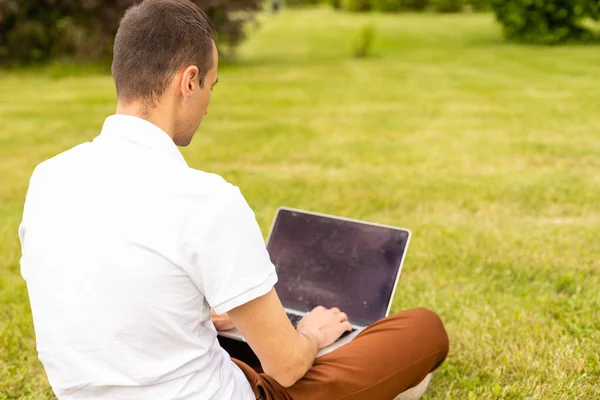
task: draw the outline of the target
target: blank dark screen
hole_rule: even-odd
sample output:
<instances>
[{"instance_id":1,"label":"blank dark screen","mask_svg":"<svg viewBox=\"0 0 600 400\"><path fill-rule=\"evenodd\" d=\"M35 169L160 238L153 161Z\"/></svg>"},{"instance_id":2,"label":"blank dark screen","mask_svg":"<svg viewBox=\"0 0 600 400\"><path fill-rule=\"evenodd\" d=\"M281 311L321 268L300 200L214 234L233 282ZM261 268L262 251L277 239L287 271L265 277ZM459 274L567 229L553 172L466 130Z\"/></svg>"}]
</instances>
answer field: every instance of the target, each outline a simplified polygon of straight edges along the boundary
<instances>
[{"instance_id":1,"label":"blank dark screen","mask_svg":"<svg viewBox=\"0 0 600 400\"><path fill-rule=\"evenodd\" d=\"M409 236L409 231L331 218L282 209L278 214L269 239L268 250L272 261L276 267L279 280L275 287L285 307L307 312L318 305L329 307L338 307L349 315L352 323L368 325L385 316Z\"/></svg>"}]
</instances>

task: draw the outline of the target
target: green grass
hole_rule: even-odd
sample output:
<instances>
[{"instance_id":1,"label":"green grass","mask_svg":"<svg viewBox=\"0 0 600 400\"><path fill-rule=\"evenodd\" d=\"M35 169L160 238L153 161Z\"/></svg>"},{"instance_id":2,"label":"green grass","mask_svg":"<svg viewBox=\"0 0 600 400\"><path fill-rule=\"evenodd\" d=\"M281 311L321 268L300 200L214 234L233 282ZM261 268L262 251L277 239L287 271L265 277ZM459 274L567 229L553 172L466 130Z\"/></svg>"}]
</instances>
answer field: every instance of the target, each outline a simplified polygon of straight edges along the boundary
<instances>
[{"instance_id":1,"label":"green grass","mask_svg":"<svg viewBox=\"0 0 600 400\"><path fill-rule=\"evenodd\" d=\"M443 317L451 338L451 353L430 387L427 399L600 399L600 99L600 52L598 47L530 47L504 43L492 15L351 15L323 10L307 10L264 16L260 27L240 49L239 62L223 66L209 114L193 144L183 151L191 166L223 175L242 189L265 232L278 205L285 205L408 227L414 234L393 309L430 306ZM19 242L16 234L28 181L35 164L98 134L104 118L114 110L115 94L110 76L99 74L70 76L57 68L0 75L0 319L0 399L51 399L52 395L35 351L35 342L25 285L19 274ZM376 31L372 58L355 59L350 56L361 27L371 22Z\"/></svg>"}]
</instances>

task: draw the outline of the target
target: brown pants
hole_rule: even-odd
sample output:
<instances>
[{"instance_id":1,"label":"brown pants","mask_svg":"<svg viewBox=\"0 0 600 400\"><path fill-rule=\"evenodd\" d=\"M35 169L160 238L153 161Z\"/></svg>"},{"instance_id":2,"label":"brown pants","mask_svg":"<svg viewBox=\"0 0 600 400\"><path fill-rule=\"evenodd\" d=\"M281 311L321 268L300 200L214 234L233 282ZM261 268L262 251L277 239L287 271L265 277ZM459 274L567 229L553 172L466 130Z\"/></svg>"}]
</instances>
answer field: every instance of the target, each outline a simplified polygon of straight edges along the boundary
<instances>
[{"instance_id":1,"label":"brown pants","mask_svg":"<svg viewBox=\"0 0 600 400\"><path fill-rule=\"evenodd\" d=\"M258 372L247 364L238 360L233 360L242 370L251 384L257 399L282 400L391 400L404 391L418 384L432 371L441 365L446 358L449 348L448 336L439 317L435 313L423 308L419 308L401 312L378 321L361 332L353 341L330 353L316 359L312 367L301 380L290 387L284 388L268 375Z\"/></svg>"}]
</instances>

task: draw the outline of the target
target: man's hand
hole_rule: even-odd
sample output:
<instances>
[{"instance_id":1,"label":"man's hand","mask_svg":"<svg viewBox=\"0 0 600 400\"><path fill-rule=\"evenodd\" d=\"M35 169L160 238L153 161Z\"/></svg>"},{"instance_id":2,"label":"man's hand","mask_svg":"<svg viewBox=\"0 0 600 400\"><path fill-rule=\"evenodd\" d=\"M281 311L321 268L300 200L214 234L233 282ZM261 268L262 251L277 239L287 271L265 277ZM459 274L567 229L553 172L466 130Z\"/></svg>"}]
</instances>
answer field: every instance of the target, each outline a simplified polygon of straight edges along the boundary
<instances>
[{"instance_id":1,"label":"man's hand","mask_svg":"<svg viewBox=\"0 0 600 400\"><path fill-rule=\"evenodd\" d=\"M336 341L344 332L353 330L346 314L342 312L337 308L328 309L321 306L318 306L302 318L298 324L297 331L302 334L309 334L316 338L318 342L318 348L321 349L330 345Z\"/></svg>"},{"instance_id":2,"label":"man's hand","mask_svg":"<svg viewBox=\"0 0 600 400\"><path fill-rule=\"evenodd\" d=\"M272 289L269 293L230 310L229 314L237 327L259 359L264 372L273 378L282 386L289 387L302 378L313 364L317 353L320 340L309 332L301 333L294 329L287 316L275 289ZM314 329L319 336L324 335L320 330Z\"/></svg>"},{"instance_id":3,"label":"man's hand","mask_svg":"<svg viewBox=\"0 0 600 400\"><path fill-rule=\"evenodd\" d=\"M214 325L217 330L217 331L221 331L230 330L235 328L235 326L233 322L229 317L227 313L220 315L218 315L215 311L211 309L211 318Z\"/></svg>"}]
</instances>

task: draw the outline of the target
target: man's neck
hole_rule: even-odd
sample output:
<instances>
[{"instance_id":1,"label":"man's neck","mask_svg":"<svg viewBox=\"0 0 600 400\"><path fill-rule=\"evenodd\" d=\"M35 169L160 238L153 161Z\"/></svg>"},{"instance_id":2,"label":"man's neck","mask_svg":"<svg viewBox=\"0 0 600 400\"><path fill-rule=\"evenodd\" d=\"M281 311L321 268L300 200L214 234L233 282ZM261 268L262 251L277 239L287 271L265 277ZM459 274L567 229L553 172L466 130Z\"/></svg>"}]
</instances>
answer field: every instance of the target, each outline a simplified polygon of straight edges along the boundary
<instances>
[{"instance_id":1,"label":"man's neck","mask_svg":"<svg viewBox=\"0 0 600 400\"><path fill-rule=\"evenodd\" d=\"M175 130L174 127L174 120L171 116L165 109L166 107L162 104L150 110L149 111L147 105L140 104L140 102L132 102L125 104L118 102L115 114L127 115L143 119L152 123L160 128L172 138Z\"/></svg>"}]
</instances>

